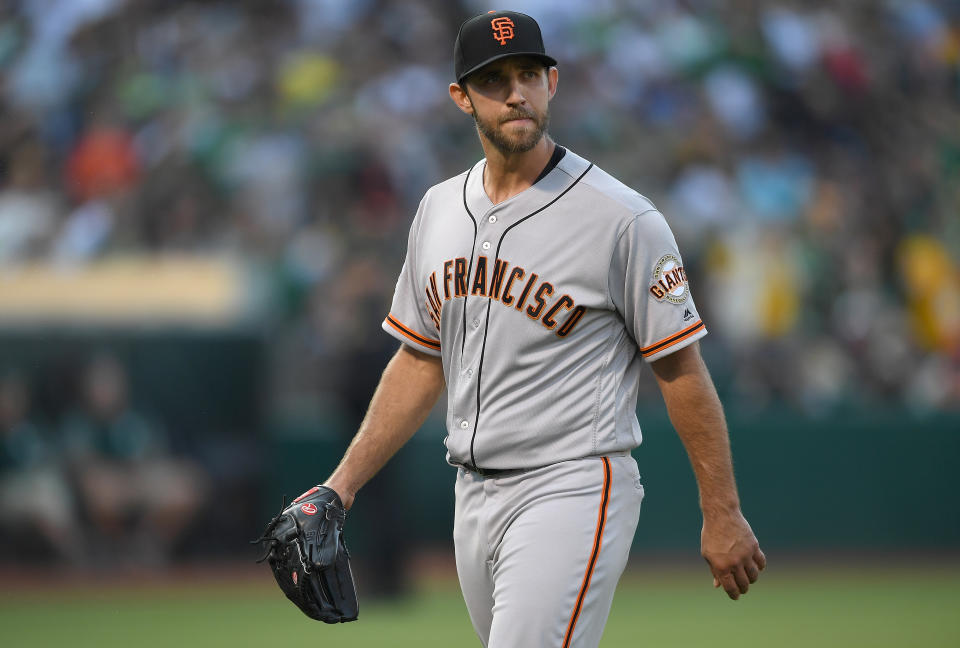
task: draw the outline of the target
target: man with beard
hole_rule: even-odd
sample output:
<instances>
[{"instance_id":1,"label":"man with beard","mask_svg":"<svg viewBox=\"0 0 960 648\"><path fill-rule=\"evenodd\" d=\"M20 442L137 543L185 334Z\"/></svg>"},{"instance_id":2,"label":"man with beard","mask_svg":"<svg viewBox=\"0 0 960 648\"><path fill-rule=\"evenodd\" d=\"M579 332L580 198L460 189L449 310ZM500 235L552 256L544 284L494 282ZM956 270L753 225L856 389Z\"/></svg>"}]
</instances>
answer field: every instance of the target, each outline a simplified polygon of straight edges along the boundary
<instances>
[{"instance_id":1,"label":"man with beard","mask_svg":"<svg viewBox=\"0 0 960 648\"><path fill-rule=\"evenodd\" d=\"M642 440L636 410L639 371L649 362L695 471L703 514L702 551L718 585L735 600L755 582L766 560L739 506L722 408L695 342L706 333L693 301L675 240L663 216L650 201L547 137L548 105L558 86L557 62L545 53L538 24L525 14L498 10L469 19L461 26L454 50L456 82L448 90L457 108L474 117L485 158L463 173L431 188L424 196L409 233L407 254L383 328L403 343L385 370L362 425L337 469L326 482L349 507L358 491L418 429L446 385L448 391L446 460L457 468L454 537L459 578L472 622L484 647L597 646L636 528L644 490L631 452Z\"/></svg>"}]
</instances>

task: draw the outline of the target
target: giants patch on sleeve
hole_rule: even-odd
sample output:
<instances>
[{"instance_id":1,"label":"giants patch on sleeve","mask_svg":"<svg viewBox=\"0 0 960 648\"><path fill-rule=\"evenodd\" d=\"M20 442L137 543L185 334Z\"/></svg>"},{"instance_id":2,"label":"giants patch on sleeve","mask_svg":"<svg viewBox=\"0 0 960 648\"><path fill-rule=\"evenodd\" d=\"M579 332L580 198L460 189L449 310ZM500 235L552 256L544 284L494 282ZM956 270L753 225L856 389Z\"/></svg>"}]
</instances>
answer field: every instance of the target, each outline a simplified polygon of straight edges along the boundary
<instances>
[{"instance_id":1,"label":"giants patch on sleeve","mask_svg":"<svg viewBox=\"0 0 960 648\"><path fill-rule=\"evenodd\" d=\"M658 301L666 301L676 304L681 304L687 301L689 293L688 283L683 267L679 258L672 254L665 254L657 261L652 274L652 284L649 288L650 294Z\"/></svg>"}]
</instances>

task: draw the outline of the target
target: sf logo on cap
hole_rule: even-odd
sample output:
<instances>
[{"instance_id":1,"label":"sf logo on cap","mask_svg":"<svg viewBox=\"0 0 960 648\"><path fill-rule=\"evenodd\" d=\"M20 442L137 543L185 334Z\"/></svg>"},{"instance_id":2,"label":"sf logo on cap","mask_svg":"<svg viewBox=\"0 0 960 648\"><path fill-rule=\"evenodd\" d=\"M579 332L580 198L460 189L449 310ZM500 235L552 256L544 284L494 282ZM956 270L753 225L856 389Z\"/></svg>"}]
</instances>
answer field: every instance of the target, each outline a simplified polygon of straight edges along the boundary
<instances>
[{"instance_id":1,"label":"sf logo on cap","mask_svg":"<svg viewBox=\"0 0 960 648\"><path fill-rule=\"evenodd\" d=\"M514 22L508 17L498 17L491 21L494 39L499 41L501 45L505 45L507 40L514 38Z\"/></svg>"}]
</instances>

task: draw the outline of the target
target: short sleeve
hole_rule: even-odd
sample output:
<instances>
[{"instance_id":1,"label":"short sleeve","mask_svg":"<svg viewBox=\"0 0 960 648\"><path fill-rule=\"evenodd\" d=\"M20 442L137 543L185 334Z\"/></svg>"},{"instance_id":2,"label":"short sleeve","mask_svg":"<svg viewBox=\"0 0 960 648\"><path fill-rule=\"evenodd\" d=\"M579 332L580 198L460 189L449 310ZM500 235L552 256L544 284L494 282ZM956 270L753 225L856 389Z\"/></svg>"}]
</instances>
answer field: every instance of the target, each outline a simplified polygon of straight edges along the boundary
<instances>
[{"instance_id":1,"label":"short sleeve","mask_svg":"<svg viewBox=\"0 0 960 648\"><path fill-rule=\"evenodd\" d=\"M706 334L705 326L698 313L692 297L688 280L675 239L663 215L658 210L651 210L635 216L620 234L612 259L608 278L611 302L623 318L627 330L635 341L644 360L650 362L685 347Z\"/></svg>"},{"instance_id":2,"label":"short sleeve","mask_svg":"<svg viewBox=\"0 0 960 648\"><path fill-rule=\"evenodd\" d=\"M418 350L434 356L440 356L441 343L439 337L439 304L434 304L430 292L418 281L417 262L418 230L422 221L426 198L421 203L410 229L405 260L397 282L390 311L382 324L382 328L388 333L402 342Z\"/></svg>"}]
</instances>

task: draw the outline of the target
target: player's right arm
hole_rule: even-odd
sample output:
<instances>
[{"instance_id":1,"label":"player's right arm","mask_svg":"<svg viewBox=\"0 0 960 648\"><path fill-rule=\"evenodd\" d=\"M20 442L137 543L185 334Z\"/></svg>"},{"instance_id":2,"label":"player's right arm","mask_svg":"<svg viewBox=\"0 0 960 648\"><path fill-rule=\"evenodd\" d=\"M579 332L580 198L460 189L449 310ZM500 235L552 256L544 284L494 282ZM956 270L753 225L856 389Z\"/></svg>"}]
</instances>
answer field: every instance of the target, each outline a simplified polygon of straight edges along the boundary
<instances>
[{"instance_id":1,"label":"player's right arm","mask_svg":"<svg viewBox=\"0 0 960 648\"><path fill-rule=\"evenodd\" d=\"M382 468L386 463L413 435L423 423L445 387L445 381L441 358L421 352L403 344L387 365L360 427L340 463L325 484L337 492L348 510L351 506L358 490Z\"/></svg>"}]
</instances>

